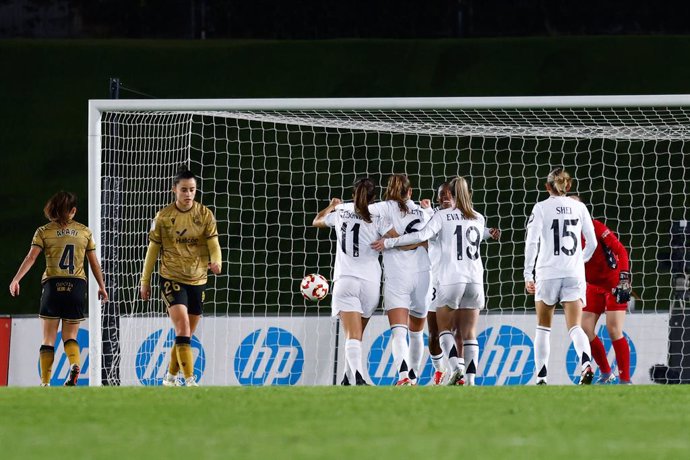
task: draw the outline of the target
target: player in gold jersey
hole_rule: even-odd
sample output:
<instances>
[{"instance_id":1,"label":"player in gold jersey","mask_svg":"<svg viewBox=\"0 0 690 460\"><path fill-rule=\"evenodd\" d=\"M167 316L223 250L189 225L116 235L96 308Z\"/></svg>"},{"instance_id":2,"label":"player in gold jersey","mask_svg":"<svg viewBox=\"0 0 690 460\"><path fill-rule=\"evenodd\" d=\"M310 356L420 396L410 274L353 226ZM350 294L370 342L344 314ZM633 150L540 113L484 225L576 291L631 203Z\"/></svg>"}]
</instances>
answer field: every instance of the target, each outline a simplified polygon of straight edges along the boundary
<instances>
[{"instance_id":1,"label":"player in gold jersey","mask_svg":"<svg viewBox=\"0 0 690 460\"><path fill-rule=\"evenodd\" d=\"M42 251L46 257L46 268L42 278L42 295L39 315L43 324L43 340L40 349L40 360L41 386L49 386L54 358L54 347L59 325L62 320L62 336L65 352L70 362L70 371L64 386L75 386L80 372L80 347L77 340L80 322L84 320L84 311L86 296L86 276L84 268L84 256L88 260L92 273L98 284L98 295L101 302L106 302L108 298L100 266L96 256L92 232L85 226L73 220L77 210L77 200L75 194L61 191L51 197L44 208L44 214L50 222L36 230L29 252L20 266L10 285L11 296L18 296L20 292L20 282L36 261Z\"/></svg>"},{"instance_id":2,"label":"player in gold jersey","mask_svg":"<svg viewBox=\"0 0 690 460\"><path fill-rule=\"evenodd\" d=\"M191 348L191 339L203 312L204 291L207 280L207 273L209 269L215 274L221 274L222 259L215 218L210 210L194 200L196 189L196 177L183 165L174 180L173 191L176 201L159 211L152 224L149 234L149 243L141 279L140 292L142 299L149 300L151 291L150 281L152 273L159 255L161 252L160 275L161 294L176 332L175 344L172 349L169 368L163 381L164 386L177 386L177 376L181 367L187 386L198 386L194 374L194 366Z\"/></svg>"}]
</instances>

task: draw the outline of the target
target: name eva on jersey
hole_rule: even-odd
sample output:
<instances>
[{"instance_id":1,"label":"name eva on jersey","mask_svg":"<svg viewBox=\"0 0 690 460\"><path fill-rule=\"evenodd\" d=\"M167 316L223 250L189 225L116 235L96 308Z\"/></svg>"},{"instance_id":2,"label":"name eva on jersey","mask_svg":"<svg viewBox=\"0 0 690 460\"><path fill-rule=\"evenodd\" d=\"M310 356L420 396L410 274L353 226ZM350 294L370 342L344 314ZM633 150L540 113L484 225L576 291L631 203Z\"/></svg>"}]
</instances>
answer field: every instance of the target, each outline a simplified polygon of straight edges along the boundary
<instances>
[{"instance_id":1,"label":"name eva on jersey","mask_svg":"<svg viewBox=\"0 0 690 460\"><path fill-rule=\"evenodd\" d=\"M473 220L471 219L467 219L463 214L459 213L451 213L446 215L447 222L448 221L454 221L469 220Z\"/></svg>"}]
</instances>

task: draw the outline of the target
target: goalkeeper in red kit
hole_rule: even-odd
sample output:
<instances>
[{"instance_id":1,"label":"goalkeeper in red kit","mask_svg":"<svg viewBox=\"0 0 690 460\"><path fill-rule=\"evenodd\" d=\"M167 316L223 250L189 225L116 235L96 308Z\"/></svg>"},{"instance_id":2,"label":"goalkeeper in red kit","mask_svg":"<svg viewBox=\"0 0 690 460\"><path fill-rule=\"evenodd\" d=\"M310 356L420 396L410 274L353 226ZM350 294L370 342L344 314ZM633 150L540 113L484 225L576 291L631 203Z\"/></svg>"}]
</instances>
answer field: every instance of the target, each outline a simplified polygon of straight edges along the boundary
<instances>
[{"instance_id":1,"label":"goalkeeper in red kit","mask_svg":"<svg viewBox=\"0 0 690 460\"><path fill-rule=\"evenodd\" d=\"M613 232L601 221L593 219L594 227L598 245L592 257L585 265L586 281L587 281L586 306L583 310L582 326L590 341L592 356L599 367L601 375L596 383L605 384L614 383L616 379L607 358L607 354L602 342L596 334L595 328L601 314L606 313L606 325L615 353L618 367L620 384L630 384L630 350L627 340L623 334L623 328L627 306L632 291L628 252Z\"/></svg>"}]
</instances>

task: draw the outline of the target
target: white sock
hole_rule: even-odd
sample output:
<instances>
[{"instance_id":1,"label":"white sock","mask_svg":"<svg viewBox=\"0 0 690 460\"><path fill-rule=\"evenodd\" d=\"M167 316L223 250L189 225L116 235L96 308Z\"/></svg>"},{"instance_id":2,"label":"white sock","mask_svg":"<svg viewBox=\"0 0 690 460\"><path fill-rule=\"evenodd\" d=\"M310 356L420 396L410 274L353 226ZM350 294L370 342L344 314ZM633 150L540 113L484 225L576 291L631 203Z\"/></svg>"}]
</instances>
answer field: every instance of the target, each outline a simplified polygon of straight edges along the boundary
<instances>
[{"instance_id":1,"label":"white sock","mask_svg":"<svg viewBox=\"0 0 690 460\"><path fill-rule=\"evenodd\" d=\"M546 381L548 373L547 371L550 352L550 337L551 327L537 326L535 336L534 346L535 350L535 360L537 377L537 381L543 380Z\"/></svg>"},{"instance_id":2,"label":"white sock","mask_svg":"<svg viewBox=\"0 0 690 460\"><path fill-rule=\"evenodd\" d=\"M359 372L360 376L363 376L362 365L362 352L361 341L356 339L347 339L345 346L346 359L353 377L350 383L354 385L356 382L356 373Z\"/></svg>"},{"instance_id":3,"label":"white sock","mask_svg":"<svg viewBox=\"0 0 690 460\"><path fill-rule=\"evenodd\" d=\"M410 367L414 370L417 377L422 374L422 360L425 348L424 346L423 331L409 331L409 351Z\"/></svg>"},{"instance_id":4,"label":"white sock","mask_svg":"<svg viewBox=\"0 0 690 460\"><path fill-rule=\"evenodd\" d=\"M347 377L349 383L353 385L354 380L354 376L350 366L349 361L347 358L347 352L346 354L345 365L344 376Z\"/></svg>"},{"instance_id":5,"label":"white sock","mask_svg":"<svg viewBox=\"0 0 690 460\"><path fill-rule=\"evenodd\" d=\"M463 354L467 364L466 369L466 385L474 385L477 370L479 349L478 341L475 339L471 339L463 341Z\"/></svg>"},{"instance_id":6,"label":"white sock","mask_svg":"<svg viewBox=\"0 0 690 460\"><path fill-rule=\"evenodd\" d=\"M450 331L446 330L447 331L441 331L439 335L440 345L444 353L448 360L450 367L452 371L459 369L464 373L464 360L461 362L457 355L458 355L454 335Z\"/></svg>"},{"instance_id":7,"label":"white sock","mask_svg":"<svg viewBox=\"0 0 690 460\"><path fill-rule=\"evenodd\" d=\"M432 362L433 367L435 371L442 372L444 369L443 365L444 357L443 353L442 353L438 355L433 355L431 356Z\"/></svg>"},{"instance_id":8,"label":"white sock","mask_svg":"<svg viewBox=\"0 0 690 460\"><path fill-rule=\"evenodd\" d=\"M581 327L576 325L569 330L569 334L574 346L576 352L580 361L582 370L591 365L591 349L589 341L586 334Z\"/></svg>"},{"instance_id":9,"label":"white sock","mask_svg":"<svg viewBox=\"0 0 690 460\"><path fill-rule=\"evenodd\" d=\"M408 378L409 364L409 349L407 341L408 328L404 325L396 324L391 327L392 353L393 353L394 365L399 374L399 380Z\"/></svg>"}]
</instances>

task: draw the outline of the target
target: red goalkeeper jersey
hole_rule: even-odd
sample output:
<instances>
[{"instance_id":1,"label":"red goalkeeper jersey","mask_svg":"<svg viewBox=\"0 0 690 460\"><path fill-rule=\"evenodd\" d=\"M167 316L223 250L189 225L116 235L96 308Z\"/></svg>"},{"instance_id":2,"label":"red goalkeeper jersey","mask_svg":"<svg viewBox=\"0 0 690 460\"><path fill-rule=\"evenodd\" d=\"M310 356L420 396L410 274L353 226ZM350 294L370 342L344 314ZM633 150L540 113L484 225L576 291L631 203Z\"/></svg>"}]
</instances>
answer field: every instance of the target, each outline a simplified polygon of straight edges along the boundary
<instances>
[{"instance_id":1,"label":"red goalkeeper jersey","mask_svg":"<svg viewBox=\"0 0 690 460\"><path fill-rule=\"evenodd\" d=\"M629 259L628 252L615 235L605 224L597 220L593 219L594 228L597 239L598 245L592 257L585 265L585 269L586 281L591 284L609 289L616 287L619 281L619 275L620 271L629 271Z\"/></svg>"}]
</instances>

